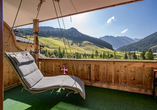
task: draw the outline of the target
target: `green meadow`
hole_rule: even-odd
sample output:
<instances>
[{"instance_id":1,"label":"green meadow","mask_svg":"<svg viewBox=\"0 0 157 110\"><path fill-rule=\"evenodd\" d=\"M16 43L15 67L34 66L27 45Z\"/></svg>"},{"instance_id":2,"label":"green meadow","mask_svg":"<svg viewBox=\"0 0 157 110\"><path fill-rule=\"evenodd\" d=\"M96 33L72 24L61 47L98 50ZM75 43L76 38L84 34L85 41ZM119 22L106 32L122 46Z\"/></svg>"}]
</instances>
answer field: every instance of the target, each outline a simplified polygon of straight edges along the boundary
<instances>
[{"instance_id":1,"label":"green meadow","mask_svg":"<svg viewBox=\"0 0 157 110\"><path fill-rule=\"evenodd\" d=\"M118 59L122 59L122 58L124 55L124 53L118 52L105 48L101 48L97 46L90 42L86 41L85 41L81 43L78 42L78 43L75 42L74 44L72 41L72 40L67 41L69 40L65 39L64 40L57 37L43 37L39 36L39 42L45 45L49 46L49 48L45 47L47 48L43 48L43 50L47 50L46 49L50 51L58 50L59 46L60 47L62 51L64 49L66 53L66 49L68 54L69 53L71 52L72 53L78 52L82 54L93 54L91 53L95 54L95 50L99 51L98 52L98 57L96 58L100 58L99 56L101 53L102 55L104 51L107 55L107 53L114 55L115 53L117 57L118 55ZM34 40L34 38L31 38L29 39ZM65 40L65 44L64 46L64 42Z\"/></svg>"}]
</instances>

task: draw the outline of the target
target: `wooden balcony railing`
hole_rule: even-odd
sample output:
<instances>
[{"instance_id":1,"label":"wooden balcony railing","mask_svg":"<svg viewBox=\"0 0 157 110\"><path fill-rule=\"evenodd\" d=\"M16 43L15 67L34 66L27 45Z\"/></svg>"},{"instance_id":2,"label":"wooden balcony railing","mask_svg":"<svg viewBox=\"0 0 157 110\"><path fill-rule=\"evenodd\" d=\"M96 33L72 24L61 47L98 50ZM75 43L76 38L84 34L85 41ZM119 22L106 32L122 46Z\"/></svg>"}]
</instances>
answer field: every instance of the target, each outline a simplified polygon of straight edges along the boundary
<instances>
[{"instance_id":1,"label":"wooden balcony railing","mask_svg":"<svg viewBox=\"0 0 157 110\"><path fill-rule=\"evenodd\" d=\"M52 76L61 75L64 73L61 71L61 67L62 69L64 64L67 70L68 68L68 72L65 73L71 76L73 71L74 75L78 77L84 81L86 85L90 85L93 86L106 88L120 90L126 91L139 93L152 95L153 89L154 76L153 71L154 68L157 68L157 62L151 61L115 61L95 60L70 60L70 61L66 59L39 59L40 64L39 67L44 75L45 76Z\"/></svg>"}]
</instances>

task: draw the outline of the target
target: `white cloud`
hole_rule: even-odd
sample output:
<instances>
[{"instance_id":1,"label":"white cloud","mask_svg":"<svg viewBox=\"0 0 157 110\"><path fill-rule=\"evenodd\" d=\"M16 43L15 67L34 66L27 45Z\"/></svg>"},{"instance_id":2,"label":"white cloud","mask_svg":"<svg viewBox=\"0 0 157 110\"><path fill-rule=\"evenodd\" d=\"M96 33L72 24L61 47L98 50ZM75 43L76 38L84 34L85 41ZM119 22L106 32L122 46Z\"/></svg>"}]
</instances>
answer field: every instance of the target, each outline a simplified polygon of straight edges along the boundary
<instances>
[{"instance_id":1,"label":"white cloud","mask_svg":"<svg viewBox=\"0 0 157 110\"><path fill-rule=\"evenodd\" d=\"M113 19L114 21L114 16L110 18L109 18L107 22L108 23L110 23Z\"/></svg>"},{"instance_id":2,"label":"white cloud","mask_svg":"<svg viewBox=\"0 0 157 110\"><path fill-rule=\"evenodd\" d=\"M124 32L128 31L128 29L124 29L121 33L126 33Z\"/></svg>"}]
</instances>

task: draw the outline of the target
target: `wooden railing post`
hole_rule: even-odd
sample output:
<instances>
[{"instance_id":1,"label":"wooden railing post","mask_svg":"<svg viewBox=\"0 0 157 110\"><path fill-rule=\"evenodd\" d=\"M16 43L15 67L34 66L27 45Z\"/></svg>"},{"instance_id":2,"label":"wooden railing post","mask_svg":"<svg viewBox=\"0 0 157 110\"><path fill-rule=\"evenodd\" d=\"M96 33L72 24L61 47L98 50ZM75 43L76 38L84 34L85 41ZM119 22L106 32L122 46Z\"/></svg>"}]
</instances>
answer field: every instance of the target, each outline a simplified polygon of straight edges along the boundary
<instances>
[{"instance_id":1,"label":"wooden railing post","mask_svg":"<svg viewBox=\"0 0 157 110\"><path fill-rule=\"evenodd\" d=\"M95 80L95 75L94 70L94 66L95 65L91 64L91 84L93 84Z\"/></svg>"},{"instance_id":2,"label":"wooden railing post","mask_svg":"<svg viewBox=\"0 0 157 110\"><path fill-rule=\"evenodd\" d=\"M153 69L153 77L154 75L153 82L153 95L155 99L156 97L156 89L155 89L157 85L156 83L157 81L157 69Z\"/></svg>"},{"instance_id":3,"label":"wooden railing post","mask_svg":"<svg viewBox=\"0 0 157 110\"><path fill-rule=\"evenodd\" d=\"M3 110L3 0L0 0L0 110Z\"/></svg>"},{"instance_id":4,"label":"wooden railing post","mask_svg":"<svg viewBox=\"0 0 157 110\"><path fill-rule=\"evenodd\" d=\"M39 20L38 19L34 19L33 21L33 25L34 39L34 54L32 54L34 58L36 63L38 66L39 68L39 61L38 60L39 56L38 51L39 53L39 42L38 38L39 30Z\"/></svg>"},{"instance_id":5,"label":"wooden railing post","mask_svg":"<svg viewBox=\"0 0 157 110\"><path fill-rule=\"evenodd\" d=\"M39 20L38 19L34 19L33 21L33 25L34 39L34 51L37 52L39 51L39 47L38 49L39 45L38 43L39 43L38 39L39 29Z\"/></svg>"}]
</instances>

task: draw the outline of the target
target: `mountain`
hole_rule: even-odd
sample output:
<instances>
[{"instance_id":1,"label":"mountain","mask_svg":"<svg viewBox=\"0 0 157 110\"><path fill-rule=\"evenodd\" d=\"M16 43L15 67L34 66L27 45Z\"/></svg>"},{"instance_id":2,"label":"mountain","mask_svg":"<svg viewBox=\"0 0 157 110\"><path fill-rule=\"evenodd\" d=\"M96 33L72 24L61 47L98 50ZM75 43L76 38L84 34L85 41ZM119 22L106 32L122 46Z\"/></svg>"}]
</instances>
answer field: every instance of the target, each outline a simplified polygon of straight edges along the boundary
<instances>
[{"instance_id":1,"label":"mountain","mask_svg":"<svg viewBox=\"0 0 157 110\"><path fill-rule=\"evenodd\" d=\"M103 37L98 38L100 39L110 43L113 47L114 48L116 49L123 46L133 43L134 43L139 39L132 39L128 37L124 36L118 36L116 37L107 35Z\"/></svg>"},{"instance_id":2,"label":"mountain","mask_svg":"<svg viewBox=\"0 0 157 110\"><path fill-rule=\"evenodd\" d=\"M139 38L135 38L133 39L136 43L137 42L142 39Z\"/></svg>"},{"instance_id":3,"label":"mountain","mask_svg":"<svg viewBox=\"0 0 157 110\"><path fill-rule=\"evenodd\" d=\"M126 47L128 51L142 51L143 50L148 51L150 47L151 49L152 47L157 45L157 32L154 33L146 37L135 43L121 47L116 50L120 51L124 51L125 50L125 46Z\"/></svg>"},{"instance_id":4,"label":"mountain","mask_svg":"<svg viewBox=\"0 0 157 110\"><path fill-rule=\"evenodd\" d=\"M100 39L96 38L83 34L76 29L74 28L66 29L66 30L66 34L64 29L61 29L62 31L62 34L61 34L60 30L59 28L47 27L48 26L44 27L39 27L39 36L46 37L55 37L62 38L62 36L63 33L64 38L65 37L67 32L68 39L71 40L72 40L73 43L76 43L80 45L82 44L82 42L86 41L90 42L99 47L104 48L104 47L109 49L113 50L113 49L112 45L107 42ZM22 35L30 35L32 32L32 28L18 28L19 33L22 33Z\"/></svg>"}]
</instances>

